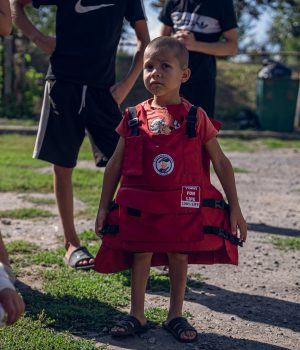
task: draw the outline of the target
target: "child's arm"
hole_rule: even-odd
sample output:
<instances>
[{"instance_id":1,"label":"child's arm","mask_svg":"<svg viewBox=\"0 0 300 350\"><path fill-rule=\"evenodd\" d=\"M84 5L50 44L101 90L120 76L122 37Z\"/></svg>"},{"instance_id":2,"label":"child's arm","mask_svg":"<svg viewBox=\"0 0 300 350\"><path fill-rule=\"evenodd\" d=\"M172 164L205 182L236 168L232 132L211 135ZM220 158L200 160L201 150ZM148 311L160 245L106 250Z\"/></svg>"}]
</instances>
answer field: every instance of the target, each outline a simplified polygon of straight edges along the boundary
<instances>
[{"instance_id":1,"label":"child's arm","mask_svg":"<svg viewBox=\"0 0 300 350\"><path fill-rule=\"evenodd\" d=\"M215 171L220 181L226 195L230 208L230 213L231 227L233 232L236 233L238 226L240 233L240 241L245 241L247 236L247 225L240 208L238 200L236 187L233 169L230 161L225 155L222 150L216 138L214 137L205 144L206 149L210 156Z\"/></svg>"},{"instance_id":2,"label":"child's arm","mask_svg":"<svg viewBox=\"0 0 300 350\"><path fill-rule=\"evenodd\" d=\"M123 137L120 137L118 144L114 153L110 159L107 165L105 170L102 189L99 207L95 224L95 231L97 235L101 235L100 231L103 227L112 200L119 182L121 176L121 172L124 153L124 148L125 142Z\"/></svg>"}]
</instances>

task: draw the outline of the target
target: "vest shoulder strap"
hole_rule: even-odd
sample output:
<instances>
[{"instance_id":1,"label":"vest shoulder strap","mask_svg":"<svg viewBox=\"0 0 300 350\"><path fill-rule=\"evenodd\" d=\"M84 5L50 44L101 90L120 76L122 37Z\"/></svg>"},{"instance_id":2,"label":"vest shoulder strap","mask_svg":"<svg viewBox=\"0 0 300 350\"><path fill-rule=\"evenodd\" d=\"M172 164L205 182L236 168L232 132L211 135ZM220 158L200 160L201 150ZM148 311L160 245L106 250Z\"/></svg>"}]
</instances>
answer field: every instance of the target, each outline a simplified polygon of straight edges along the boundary
<instances>
[{"instance_id":1,"label":"vest shoulder strap","mask_svg":"<svg viewBox=\"0 0 300 350\"><path fill-rule=\"evenodd\" d=\"M190 138L196 137L196 133L197 115L197 107L193 105L192 106L189 111L187 116L186 131L186 135Z\"/></svg>"},{"instance_id":2,"label":"vest shoulder strap","mask_svg":"<svg viewBox=\"0 0 300 350\"><path fill-rule=\"evenodd\" d=\"M129 128L130 126L131 131L131 135L134 136L138 136L139 134L139 120L137 116L136 108L134 107L128 107L128 116L129 114L128 123Z\"/></svg>"}]
</instances>

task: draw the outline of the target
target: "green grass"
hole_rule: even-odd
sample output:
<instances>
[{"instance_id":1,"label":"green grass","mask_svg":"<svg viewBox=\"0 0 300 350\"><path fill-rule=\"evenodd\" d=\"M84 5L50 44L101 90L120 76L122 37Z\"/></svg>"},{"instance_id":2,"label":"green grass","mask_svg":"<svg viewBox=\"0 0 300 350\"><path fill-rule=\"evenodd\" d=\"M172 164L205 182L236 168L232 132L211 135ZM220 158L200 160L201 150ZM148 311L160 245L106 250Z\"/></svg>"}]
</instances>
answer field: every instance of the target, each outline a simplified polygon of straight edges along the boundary
<instances>
[{"instance_id":1,"label":"green grass","mask_svg":"<svg viewBox=\"0 0 300 350\"><path fill-rule=\"evenodd\" d=\"M1 338L0 349L3 350L41 350L39 349L48 350L87 350L106 349L108 346L97 347L94 342L82 339L76 339L67 331L63 333L58 332L48 327L51 326L51 320L47 319L42 312L35 321L27 317L25 317L12 327L4 328L0 329L0 340Z\"/></svg>"},{"instance_id":2,"label":"green grass","mask_svg":"<svg viewBox=\"0 0 300 350\"><path fill-rule=\"evenodd\" d=\"M53 193L53 180L52 173L46 173L38 172L38 168L49 167L50 163L32 159L32 151L34 144L34 136L9 135L1 135L0 142L0 173L6 175L1 177L0 186L0 191L11 191L24 193L28 192ZM87 204L87 208L79 214L82 216L94 218L96 214L98 206L101 188L103 173L96 169L75 169L73 174L74 190L75 196ZM84 141L79 157L80 160L91 160L93 159L88 140Z\"/></svg>"},{"instance_id":3,"label":"green grass","mask_svg":"<svg viewBox=\"0 0 300 350\"><path fill-rule=\"evenodd\" d=\"M35 244L27 241L21 240L16 240L6 244L6 248L7 252L11 255L17 253L34 253L41 249Z\"/></svg>"},{"instance_id":4,"label":"green grass","mask_svg":"<svg viewBox=\"0 0 300 350\"><path fill-rule=\"evenodd\" d=\"M39 205L56 205L56 203L55 199L51 198L31 197L33 196L26 196L22 197L27 201L34 204Z\"/></svg>"},{"instance_id":5,"label":"green grass","mask_svg":"<svg viewBox=\"0 0 300 350\"><path fill-rule=\"evenodd\" d=\"M50 217L54 215L48 211L43 210L35 208L20 208L18 209L8 210L4 210L0 211L0 218L22 219L28 219L46 217Z\"/></svg>"},{"instance_id":6,"label":"green grass","mask_svg":"<svg viewBox=\"0 0 300 350\"><path fill-rule=\"evenodd\" d=\"M285 249L300 250L300 237L283 237L285 238L277 237L272 237L272 244L276 247L280 249Z\"/></svg>"},{"instance_id":7,"label":"green grass","mask_svg":"<svg viewBox=\"0 0 300 350\"><path fill-rule=\"evenodd\" d=\"M37 126L38 124L38 120L30 119L16 119L0 118L0 126L12 125L23 126Z\"/></svg>"},{"instance_id":8,"label":"green grass","mask_svg":"<svg viewBox=\"0 0 300 350\"><path fill-rule=\"evenodd\" d=\"M243 152L248 152L252 153L257 152L263 150L268 150L284 148L291 148L300 149L300 140L285 140L270 138L265 138L250 140L245 140L237 138L225 138L219 137L218 141L225 152L230 152L234 151Z\"/></svg>"},{"instance_id":9,"label":"green grass","mask_svg":"<svg viewBox=\"0 0 300 350\"><path fill-rule=\"evenodd\" d=\"M26 305L26 315L14 326L0 330L1 344L0 349L8 350L13 349L96 349L96 342L92 340L84 340L85 336L89 338L89 332L101 332L104 327L109 327L125 314L124 309L128 307L130 300L130 271L112 274L99 274L94 271L77 271L66 266L63 262L64 249L60 248L52 250L42 250L35 244L20 240L6 244L11 258L14 271L21 277L30 276L30 280L36 280L40 286L34 288L22 283L18 284ZM154 293L169 292L169 277L154 270L151 270L147 292ZM160 324L167 317L167 309L155 307L146 310L146 315L151 323ZM84 244L88 244L91 251L94 255L99 250L99 241L92 231L85 231L80 234ZM203 283L203 278L200 274L188 277L188 287L193 288L201 287ZM189 313L185 313L186 317L193 316Z\"/></svg>"}]
</instances>

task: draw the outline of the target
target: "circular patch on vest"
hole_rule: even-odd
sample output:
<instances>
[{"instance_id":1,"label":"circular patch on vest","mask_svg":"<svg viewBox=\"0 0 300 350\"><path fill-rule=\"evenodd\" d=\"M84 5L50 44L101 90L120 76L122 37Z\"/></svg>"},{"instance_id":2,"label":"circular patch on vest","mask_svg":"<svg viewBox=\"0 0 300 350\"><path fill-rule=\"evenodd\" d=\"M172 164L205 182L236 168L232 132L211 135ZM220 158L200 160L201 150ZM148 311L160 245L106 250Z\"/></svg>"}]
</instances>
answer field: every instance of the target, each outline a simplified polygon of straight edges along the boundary
<instances>
[{"instance_id":1,"label":"circular patch on vest","mask_svg":"<svg viewBox=\"0 0 300 350\"><path fill-rule=\"evenodd\" d=\"M156 173L162 176L165 176L171 174L174 168L174 162L171 156L167 154L158 154L160 155L156 156L153 162L153 167Z\"/></svg>"}]
</instances>

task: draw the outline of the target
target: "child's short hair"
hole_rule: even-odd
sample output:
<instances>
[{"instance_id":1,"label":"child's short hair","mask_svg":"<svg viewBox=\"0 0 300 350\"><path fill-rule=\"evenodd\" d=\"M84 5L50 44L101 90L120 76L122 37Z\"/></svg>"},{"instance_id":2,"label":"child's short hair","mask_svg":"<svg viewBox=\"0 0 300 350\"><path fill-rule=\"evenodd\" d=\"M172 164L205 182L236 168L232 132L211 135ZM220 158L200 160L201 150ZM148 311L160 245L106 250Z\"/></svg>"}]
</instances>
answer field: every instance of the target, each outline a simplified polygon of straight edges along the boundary
<instances>
[{"instance_id":1,"label":"child's short hair","mask_svg":"<svg viewBox=\"0 0 300 350\"><path fill-rule=\"evenodd\" d=\"M148 45L146 49L146 51L150 50L154 50L156 51L166 49L166 50L174 52L174 55L178 60L182 68L187 68L188 66L189 59L189 55L188 51L184 45L183 43L176 39L168 36L162 36L152 40Z\"/></svg>"}]
</instances>

